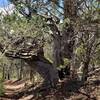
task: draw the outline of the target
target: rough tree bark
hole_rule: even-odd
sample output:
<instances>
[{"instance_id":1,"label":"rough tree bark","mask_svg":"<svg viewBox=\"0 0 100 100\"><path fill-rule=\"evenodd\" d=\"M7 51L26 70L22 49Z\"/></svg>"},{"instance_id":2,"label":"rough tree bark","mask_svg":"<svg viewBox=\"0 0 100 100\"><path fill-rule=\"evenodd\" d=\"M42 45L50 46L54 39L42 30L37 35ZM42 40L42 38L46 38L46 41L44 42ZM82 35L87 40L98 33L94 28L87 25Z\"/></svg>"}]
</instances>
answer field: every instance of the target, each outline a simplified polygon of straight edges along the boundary
<instances>
[{"instance_id":1,"label":"rough tree bark","mask_svg":"<svg viewBox=\"0 0 100 100\"><path fill-rule=\"evenodd\" d=\"M58 80L58 74L56 69L52 64L48 63L47 62L46 58L44 61L35 61L32 59L30 60L25 60L25 63L26 61L31 68L32 69L39 73L44 80L43 84L45 84L53 86L53 87L57 84Z\"/></svg>"},{"instance_id":2,"label":"rough tree bark","mask_svg":"<svg viewBox=\"0 0 100 100\"><path fill-rule=\"evenodd\" d=\"M72 75L74 71L75 73L75 66L74 62L75 64L74 57L74 51L75 39L74 38L75 34L74 23L76 22L77 16L77 7L76 9L77 5L77 0L64 0L64 16L65 20L67 18L71 21L68 23L66 23L66 27L64 27L63 31L62 35L63 33L62 37L63 49L62 51L63 55L71 61L70 66L70 70L72 70Z\"/></svg>"},{"instance_id":3,"label":"rough tree bark","mask_svg":"<svg viewBox=\"0 0 100 100\"><path fill-rule=\"evenodd\" d=\"M77 8L76 10L77 4L77 0L64 0L64 17L66 18L70 18L70 19L75 21L75 19L77 16Z\"/></svg>"},{"instance_id":4,"label":"rough tree bark","mask_svg":"<svg viewBox=\"0 0 100 100\"><path fill-rule=\"evenodd\" d=\"M49 26L51 29L53 33L52 35L53 39L53 63L56 68L60 66L58 65L60 65L64 62L63 61L61 50L61 37L60 32L57 26L53 20L52 18L51 24Z\"/></svg>"}]
</instances>

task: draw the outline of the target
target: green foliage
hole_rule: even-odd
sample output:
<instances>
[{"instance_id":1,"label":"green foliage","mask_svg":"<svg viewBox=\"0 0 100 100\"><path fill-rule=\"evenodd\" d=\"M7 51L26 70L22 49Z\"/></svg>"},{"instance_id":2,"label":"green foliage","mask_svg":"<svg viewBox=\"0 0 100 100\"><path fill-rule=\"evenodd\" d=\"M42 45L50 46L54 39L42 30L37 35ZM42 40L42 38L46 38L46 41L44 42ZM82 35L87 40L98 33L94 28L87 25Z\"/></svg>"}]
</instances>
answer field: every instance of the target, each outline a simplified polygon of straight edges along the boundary
<instances>
[{"instance_id":1,"label":"green foliage","mask_svg":"<svg viewBox=\"0 0 100 100\"><path fill-rule=\"evenodd\" d=\"M100 18L100 14L99 13L100 12L100 2L98 0L93 0L92 1L90 0L90 1L86 2L86 5L85 5L86 7L82 8L84 10L84 12L82 12L82 18L85 19L85 21L88 21L88 22L95 22L96 21L96 22L99 21ZM87 5L87 6L86 5ZM96 20L97 20L97 21Z\"/></svg>"},{"instance_id":2,"label":"green foliage","mask_svg":"<svg viewBox=\"0 0 100 100\"><path fill-rule=\"evenodd\" d=\"M45 23L46 22L42 20L44 19L37 15L34 15L30 21L27 21L26 18L21 15L17 12L14 13L10 15L5 16L2 22L3 26L1 24L1 28L3 32L6 31L6 32L16 36L22 35L20 36L30 36L34 37L38 36L41 37L42 36L43 38L44 31L47 30L45 27L43 27ZM13 29L13 33L12 31Z\"/></svg>"},{"instance_id":3,"label":"green foliage","mask_svg":"<svg viewBox=\"0 0 100 100\"><path fill-rule=\"evenodd\" d=\"M70 62L70 60L66 58L62 59L64 60L64 64L65 66L69 64Z\"/></svg>"},{"instance_id":4,"label":"green foliage","mask_svg":"<svg viewBox=\"0 0 100 100\"><path fill-rule=\"evenodd\" d=\"M85 51L85 47L84 49L83 44L81 44L77 49L76 47L75 54L79 57L81 56L84 55Z\"/></svg>"},{"instance_id":5,"label":"green foliage","mask_svg":"<svg viewBox=\"0 0 100 100\"><path fill-rule=\"evenodd\" d=\"M62 24L60 24L61 29L63 30L63 29L68 27L71 22L69 18L68 18L64 19L64 20Z\"/></svg>"},{"instance_id":6,"label":"green foliage","mask_svg":"<svg viewBox=\"0 0 100 100\"><path fill-rule=\"evenodd\" d=\"M58 66L61 68L65 68L67 64L68 66L70 64L70 60L66 58L63 59L64 63L65 64Z\"/></svg>"}]
</instances>

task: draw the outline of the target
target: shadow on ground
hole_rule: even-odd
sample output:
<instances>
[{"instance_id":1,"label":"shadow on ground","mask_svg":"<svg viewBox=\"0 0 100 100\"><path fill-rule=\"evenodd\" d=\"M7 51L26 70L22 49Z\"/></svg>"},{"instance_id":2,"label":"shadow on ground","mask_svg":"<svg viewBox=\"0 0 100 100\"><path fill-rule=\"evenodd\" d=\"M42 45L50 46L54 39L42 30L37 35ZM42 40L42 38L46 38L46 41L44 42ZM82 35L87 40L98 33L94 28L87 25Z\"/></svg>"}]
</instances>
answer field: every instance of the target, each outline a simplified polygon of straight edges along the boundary
<instances>
[{"instance_id":1,"label":"shadow on ground","mask_svg":"<svg viewBox=\"0 0 100 100\"><path fill-rule=\"evenodd\" d=\"M56 88L52 88L48 86L49 87L45 86L45 88L43 85L39 86L29 85L25 86L25 84L23 88L22 87L17 90L17 89L15 90L11 89L13 90L8 89L9 93L8 91L9 94L5 93L5 95L1 97L2 99L0 100L8 100L6 99L13 100L68 100L66 99L71 100L98 100L95 95L91 94L93 90L94 92L96 88L96 87L100 86L100 80L93 81L92 83L87 83L89 82L82 84L84 83L74 80L70 80L66 81L63 82L59 83L58 83ZM24 82L25 81L19 80L12 82L11 85L18 85ZM5 91L7 91L6 89Z\"/></svg>"}]
</instances>

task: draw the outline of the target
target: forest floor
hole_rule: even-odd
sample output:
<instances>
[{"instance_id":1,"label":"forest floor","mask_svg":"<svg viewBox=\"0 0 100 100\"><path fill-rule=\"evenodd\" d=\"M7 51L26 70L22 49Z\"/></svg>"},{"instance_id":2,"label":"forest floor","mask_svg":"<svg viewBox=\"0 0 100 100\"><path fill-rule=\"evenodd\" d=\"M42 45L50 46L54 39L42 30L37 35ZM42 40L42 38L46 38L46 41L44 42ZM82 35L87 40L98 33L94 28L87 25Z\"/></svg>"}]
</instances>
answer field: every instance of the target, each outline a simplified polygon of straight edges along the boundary
<instances>
[{"instance_id":1,"label":"forest floor","mask_svg":"<svg viewBox=\"0 0 100 100\"><path fill-rule=\"evenodd\" d=\"M74 80L72 80L66 79L65 81L58 83L57 88L53 89L55 88L48 88L48 89L46 88L40 89L40 85L39 87L35 85L35 86L31 84L29 80L21 80L13 81L11 80L4 82L5 92L4 96L0 97L0 100L100 100L100 80L95 78L97 80L90 80L83 84L81 84L81 83Z\"/></svg>"}]
</instances>

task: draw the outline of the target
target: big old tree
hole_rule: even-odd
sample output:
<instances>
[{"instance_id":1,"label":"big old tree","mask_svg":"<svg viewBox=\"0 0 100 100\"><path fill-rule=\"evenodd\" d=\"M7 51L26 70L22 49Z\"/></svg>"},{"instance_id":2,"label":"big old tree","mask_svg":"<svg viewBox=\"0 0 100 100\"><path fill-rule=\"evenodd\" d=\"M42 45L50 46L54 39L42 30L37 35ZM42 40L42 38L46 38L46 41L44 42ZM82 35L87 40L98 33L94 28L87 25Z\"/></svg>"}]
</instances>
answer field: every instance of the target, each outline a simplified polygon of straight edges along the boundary
<instances>
[{"instance_id":1,"label":"big old tree","mask_svg":"<svg viewBox=\"0 0 100 100\"><path fill-rule=\"evenodd\" d=\"M94 54L99 46L100 43L99 42L100 37L98 33L99 26L98 19L98 11L99 13L98 7L99 1L91 0L85 1L87 0L58 0L38 0L38 2L35 0L9 0L13 3L20 13L21 14L25 17L28 22L31 22L32 17L36 15L41 17L41 19L44 19L45 24L46 25L42 27L48 26L52 32L51 36L53 41L53 65L56 67L58 67L64 63L64 58L66 58L71 61L70 62L71 70L74 70L74 73L77 65L79 67L82 61L83 66L82 70L83 72L82 79L85 80L86 80L88 75L88 71L89 65L92 59L95 55ZM60 20L63 20L63 27L61 30L60 25ZM48 67L50 71L50 72L54 72L50 69L53 67ZM53 73L52 75L51 73L51 77L53 76L54 77ZM91 55L92 53L92 57Z\"/></svg>"}]
</instances>

